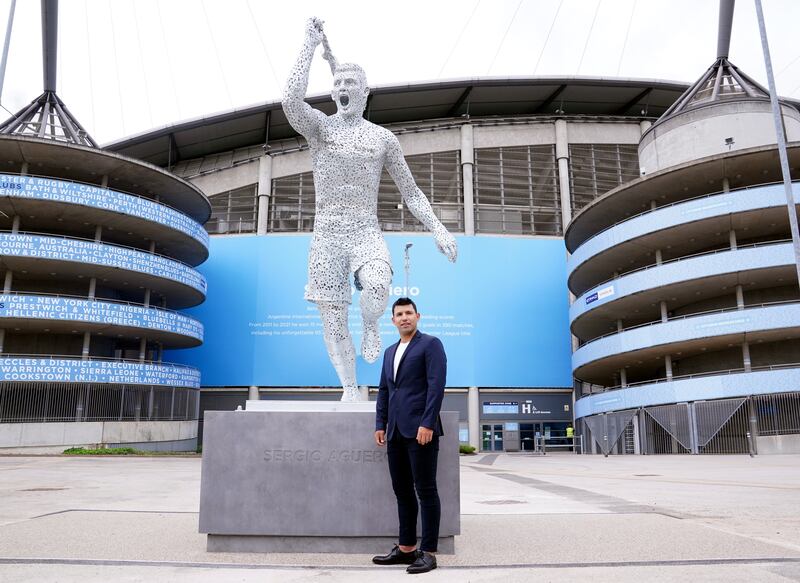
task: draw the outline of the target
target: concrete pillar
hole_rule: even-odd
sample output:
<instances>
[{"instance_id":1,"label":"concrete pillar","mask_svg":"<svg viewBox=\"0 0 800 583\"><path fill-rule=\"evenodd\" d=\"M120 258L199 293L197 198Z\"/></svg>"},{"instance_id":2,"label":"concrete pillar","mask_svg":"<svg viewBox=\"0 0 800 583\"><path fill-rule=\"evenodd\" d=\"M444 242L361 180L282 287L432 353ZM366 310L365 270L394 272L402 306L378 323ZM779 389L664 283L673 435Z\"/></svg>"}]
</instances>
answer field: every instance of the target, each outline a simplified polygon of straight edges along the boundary
<instances>
[{"instance_id":1,"label":"concrete pillar","mask_svg":"<svg viewBox=\"0 0 800 583\"><path fill-rule=\"evenodd\" d=\"M671 381L673 377L673 372L671 355L666 355L664 358L666 373L666 378Z\"/></svg>"},{"instance_id":2,"label":"concrete pillar","mask_svg":"<svg viewBox=\"0 0 800 583\"><path fill-rule=\"evenodd\" d=\"M96 278L92 277L93 278L90 278L89 284L88 299L92 300L95 298L96 292Z\"/></svg>"},{"instance_id":3,"label":"concrete pillar","mask_svg":"<svg viewBox=\"0 0 800 583\"><path fill-rule=\"evenodd\" d=\"M156 244L155 240L151 240L149 247L149 251L152 255L154 252L155 254Z\"/></svg>"},{"instance_id":4,"label":"concrete pillar","mask_svg":"<svg viewBox=\"0 0 800 583\"><path fill-rule=\"evenodd\" d=\"M737 239L735 230L730 230L729 233L729 239L730 249L732 250L736 250L737 248Z\"/></svg>"},{"instance_id":5,"label":"concrete pillar","mask_svg":"<svg viewBox=\"0 0 800 583\"><path fill-rule=\"evenodd\" d=\"M143 304L146 308L150 306L151 292L150 288L146 288L144 294L144 299Z\"/></svg>"},{"instance_id":6,"label":"concrete pillar","mask_svg":"<svg viewBox=\"0 0 800 583\"><path fill-rule=\"evenodd\" d=\"M724 177L722 181L722 186L723 192L727 193L730 192L730 185L728 177Z\"/></svg>"},{"instance_id":7,"label":"concrete pillar","mask_svg":"<svg viewBox=\"0 0 800 583\"><path fill-rule=\"evenodd\" d=\"M736 295L737 309L741 310L744 309L744 305L743 288L741 284L737 284L736 289Z\"/></svg>"},{"instance_id":8,"label":"concrete pillar","mask_svg":"<svg viewBox=\"0 0 800 583\"><path fill-rule=\"evenodd\" d=\"M746 372L751 372L752 370L751 360L749 346L749 342L745 341L742 344L743 367Z\"/></svg>"},{"instance_id":9,"label":"concrete pillar","mask_svg":"<svg viewBox=\"0 0 800 583\"><path fill-rule=\"evenodd\" d=\"M475 235L474 201L473 168L474 162L474 141L473 128L471 124L463 124L460 129L461 145L461 163L463 192L464 224L464 231L466 235Z\"/></svg>"},{"instance_id":10,"label":"concrete pillar","mask_svg":"<svg viewBox=\"0 0 800 583\"><path fill-rule=\"evenodd\" d=\"M258 209L257 212L257 235L263 235L267 233L269 209L269 199L271 195L272 183L272 156L266 154L259 159L258 181L257 190Z\"/></svg>"},{"instance_id":11,"label":"concrete pillar","mask_svg":"<svg viewBox=\"0 0 800 583\"><path fill-rule=\"evenodd\" d=\"M650 210L654 210L657 208L657 204L656 200L651 200L650 203Z\"/></svg>"},{"instance_id":12,"label":"concrete pillar","mask_svg":"<svg viewBox=\"0 0 800 583\"><path fill-rule=\"evenodd\" d=\"M368 401L369 399L369 388L367 385L363 385L358 388L361 402L362 401Z\"/></svg>"},{"instance_id":13,"label":"concrete pillar","mask_svg":"<svg viewBox=\"0 0 800 583\"><path fill-rule=\"evenodd\" d=\"M258 400L260 399L259 394L259 390L258 386L250 386L248 392L248 400Z\"/></svg>"},{"instance_id":14,"label":"concrete pillar","mask_svg":"<svg viewBox=\"0 0 800 583\"><path fill-rule=\"evenodd\" d=\"M103 175L101 178L101 182L100 184L102 188L107 188L108 184L108 175Z\"/></svg>"},{"instance_id":15,"label":"concrete pillar","mask_svg":"<svg viewBox=\"0 0 800 583\"><path fill-rule=\"evenodd\" d=\"M16 214L13 218L12 223L12 233L16 235L19 231L20 227L20 216Z\"/></svg>"},{"instance_id":16,"label":"concrete pillar","mask_svg":"<svg viewBox=\"0 0 800 583\"><path fill-rule=\"evenodd\" d=\"M91 332L86 331L88 332L84 332L83 340L83 344L82 348L81 357L82 360L88 360L90 351Z\"/></svg>"},{"instance_id":17,"label":"concrete pillar","mask_svg":"<svg viewBox=\"0 0 800 583\"><path fill-rule=\"evenodd\" d=\"M655 252L655 256L656 262L657 265L661 265L663 262L662 254L661 249L657 249Z\"/></svg>"},{"instance_id":18,"label":"concrete pillar","mask_svg":"<svg viewBox=\"0 0 800 583\"><path fill-rule=\"evenodd\" d=\"M5 331L5 329L0 329L0 354L3 353L4 349Z\"/></svg>"},{"instance_id":19,"label":"concrete pillar","mask_svg":"<svg viewBox=\"0 0 800 583\"><path fill-rule=\"evenodd\" d=\"M625 368L621 368L619 372L620 382L620 386L623 388L627 387L627 375L626 370Z\"/></svg>"},{"instance_id":20,"label":"concrete pillar","mask_svg":"<svg viewBox=\"0 0 800 583\"><path fill-rule=\"evenodd\" d=\"M95 231L95 239L94 237L95 242L101 242L102 238L102 233L103 229L102 225L97 225Z\"/></svg>"},{"instance_id":21,"label":"concrete pillar","mask_svg":"<svg viewBox=\"0 0 800 583\"><path fill-rule=\"evenodd\" d=\"M623 330L623 323L622 319L618 319L616 322L617 328L617 332L622 332Z\"/></svg>"},{"instance_id":22,"label":"concrete pillar","mask_svg":"<svg viewBox=\"0 0 800 583\"><path fill-rule=\"evenodd\" d=\"M20 174L23 175L27 175L28 173L29 166L27 162L23 162L20 169Z\"/></svg>"},{"instance_id":23,"label":"concrete pillar","mask_svg":"<svg viewBox=\"0 0 800 583\"><path fill-rule=\"evenodd\" d=\"M144 363L146 355L147 343L146 337L142 337L140 341L139 354L139 361Z\"/></svg>"},{"instance_id":24,"label":"concrete pillar","mask_svg":"<svg viewBox=\"0 0 800 583\"><path fill-rule=\"evenodd\" d=\"M640 124L640 131L642 135L652 126L652 122L648 120L641 120L639 126Z\"/></svg>"},{"instance_id":25,"label":"concrete pillar","mask_svg":"<svg viewBox=\"0 0 800 583\"><path fill-rule=\"evenodd\" d=\"M480 400L478 387L473 386L468 388L468 426L469 444L478 451L480 450Z\"/></svg>"},{"instance_id":26,"label":"concrete pillar","mask_svg":"<svg viewBox=\"0 0 800 583\"><path fill-rule=\"evenodd\" d=\"M665 301L661 301L660 304L661 321L663 322L667 322L668 320L668 314L667 305Z\"/></svg>"},{"instance_id":27,"label":"concrete pillar","mask_svg":"<svg viewBox=\"0 0 800 583\"><path fill-rule=\"evenodd\" d=\"M567 121L558 118L555 122L556 150L556 156L558 164L558 169L560 193L562 225L562 229L564 233L572 217L570 183L569 178L569 147L567 125Z\"/></svg>"},{"instance_id":28,"label":"concrete pillar","mask_svg":"<svg viewBox=\"0 0 800 583\"><path fill-rule=\"evenodd\" d=\"M6 294L10 292L12 287L13 281L13 272L9 269L5 274L4 284L3 289L3 293Z\"/></svg>"}]
</instances>

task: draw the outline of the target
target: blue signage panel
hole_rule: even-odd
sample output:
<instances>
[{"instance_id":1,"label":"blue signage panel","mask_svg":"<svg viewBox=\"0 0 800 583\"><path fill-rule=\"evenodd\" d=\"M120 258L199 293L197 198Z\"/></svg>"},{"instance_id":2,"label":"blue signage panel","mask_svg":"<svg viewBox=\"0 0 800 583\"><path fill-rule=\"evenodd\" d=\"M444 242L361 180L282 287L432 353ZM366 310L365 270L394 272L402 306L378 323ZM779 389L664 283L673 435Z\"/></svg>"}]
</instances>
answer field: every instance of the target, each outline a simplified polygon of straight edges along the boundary
<instances>
[{"instance_id":1,"label":"blue signage panel","mask_svg":"<svg viewBox=\"0 0 800 583\"><path fill-rule=\"evenodd\" d=\"M177 312L144 306L93 300L42 295L0 294L0 318L8 318L88 322L165 331L202 340L203 336L203 326L199 321Z\"/></svg>"},{"instance_id":2,"label":"blue signage panel","mask_svg":"<svg viewBox=\"0 0 800 583\"><path fill-rule=\"evenodd\" d=\"M208 247L208 234L202 226L191 218L177 210L145 198L122 193L92 185L41 177L0 174L0 196L34 199L82 205L134 216L161 224L186 234Z\"/></svg>"},{"instance_id":3,"label":"blue signage panel","mask_svg":"<svg viewBox=\"0 0 800 583\"><path fill-rule=\"evenodd\" d=\"M420 330L440 337L448 354L448 386L541 387L572 387L565 259L562 240L500 237L459 237L459 260L451 265L435 248L432 237L421 235L386 235L395 273L388 302L406 294L416 301L421 315ZM325 350L317 307L303 299L310 235L212 237L210 259L200 268L210 282L206 303L186 311L205 324L204 346L192 350L171 352L167 359L197 366L202 372L204 386L338 386L338 381ZM358 384L378 385L381 360L370 365L358 357ZM359 294L354 287L349 321L358 352L361 340ZM399 339L387 311L380 323L384 347ZM404 289L403 247L412 242L409 290Z\"/></svg>"},{"instance_id":4,"label":"blue signage panel","mask_svg":"<svg viewBox=\"0 0 800 583\"><path fill-rule=\"evenodd\" d=\"M0 357L0 381L59 382L75 382L168 386L200 388L200 371L191 367L168 364L155 364L118 361L82 360L52 357Z\"/></svg>"},{"instance_id":5,"label":"blue signage panel","mask_svg":"<svg viewBox=\"0 0 800 583\"><path fill-rule=\"evenodd\" d=\"M179 282L204 293L206 289L206 280L198 271L180 262L161 256L123 247L70 238L6 233L0 233L0 256L13 256L39 258L105 266L145 273Z\"/></svg>"}]
</instances>

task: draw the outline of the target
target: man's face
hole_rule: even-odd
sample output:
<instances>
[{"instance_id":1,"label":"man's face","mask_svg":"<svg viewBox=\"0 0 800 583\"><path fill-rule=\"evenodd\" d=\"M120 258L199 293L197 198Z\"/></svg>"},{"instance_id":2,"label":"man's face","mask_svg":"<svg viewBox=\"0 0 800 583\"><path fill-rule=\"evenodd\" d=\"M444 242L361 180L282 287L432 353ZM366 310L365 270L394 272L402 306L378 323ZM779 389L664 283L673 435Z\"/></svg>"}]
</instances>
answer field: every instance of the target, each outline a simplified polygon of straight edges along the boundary
<instances>
[{"instance_id":1,"label":"man's face","mask_svg":"<svg viewBox=\"0 0 800 583\"><path fill-rule=\"evenodd\" d=\"M392 319L393 324L396 326L401 336L405 336L412 335L416 332L417 326L420 316L415 310L413 305L409 304L410 305L399 305L394 308Z\"/></svg>"},{"instance_id":2,"label":"man's face","mask_svg":"<svg viewBox=\"0 0 800 583\"><path fill-rule=\"evenodd\" d=\"M369 90L361 76L357 71L345 69L336 72L334 76L334 85L332 91L332 97L336 104L339 113L346 116L353 115L363 115Z\"/></svg>"}]
</instances>

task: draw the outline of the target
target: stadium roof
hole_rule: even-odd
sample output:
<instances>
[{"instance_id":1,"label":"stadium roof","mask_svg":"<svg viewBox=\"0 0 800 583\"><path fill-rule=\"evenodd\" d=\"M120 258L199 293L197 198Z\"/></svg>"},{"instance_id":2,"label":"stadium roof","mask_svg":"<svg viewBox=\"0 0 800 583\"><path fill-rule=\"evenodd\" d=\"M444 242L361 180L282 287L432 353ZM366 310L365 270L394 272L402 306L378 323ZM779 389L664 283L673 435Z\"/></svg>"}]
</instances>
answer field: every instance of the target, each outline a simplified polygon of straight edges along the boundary
<instances>
[{"instance_id":1,"label":"stadium roof","mask_svg":"<svg viewBox=\"0 0 800 583\"><path fill-rule=\"evenodd\" d=\"M661 80L585 77L513 77L509 78L473 78L372 87L365 115L369 120L382 125L434 119L466 117L502 117L526 115L609 116L660 117L689 88L689 84ZM179 161L297 136L287 121L278 100L180 122L105 144L105 148L161 166L173 165ZM329 93L309 96L308 102L329 115L336 110Z\"/></svg>"}]
</instances>

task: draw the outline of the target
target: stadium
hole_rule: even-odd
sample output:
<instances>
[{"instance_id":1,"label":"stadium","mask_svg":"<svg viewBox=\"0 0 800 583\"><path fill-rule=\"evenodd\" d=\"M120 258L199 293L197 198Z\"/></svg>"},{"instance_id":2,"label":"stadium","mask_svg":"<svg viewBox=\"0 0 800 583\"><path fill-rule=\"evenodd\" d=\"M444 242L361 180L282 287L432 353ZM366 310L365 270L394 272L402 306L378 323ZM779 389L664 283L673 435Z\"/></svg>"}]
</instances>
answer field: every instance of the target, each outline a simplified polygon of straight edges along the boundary
<instances>
[{"instance_id":1,"label":"stadium","mask_svg":"<svg viewBox=\"0 0 800 583\"><path fill-rule=\"evenodd\" d=\"M393 259L392 297L408 295L419 304L422 330L442 337L448 352L448 387L443 408L460 412L460 440L484 451L575 451L608 454L775 453L799 450L797 280L768 92L727 60L727 48L694 85L647 79L575 77L470 78L372 87L364 117L397 134L415 180L459 243L460 261L450 266L406 207L388 173L382 178L377 212ZM314 186L308 145L289 125L278 101L178 122L97 148L46 82L44 95L0 127L0 145L6 155L1 206L8 242L0 250L5 268L4 365L31 367L25 374L49 374L44 367L59 367L60 379L20 376L19 370L3 370L0 448L131 444L150 449L193 449L202 433L203 410L236 409L250 399L338 399L341 391L324 349L317 309L303 300L307 253L314 217ZM800 163L800 114L795 101L781 102L792 169ZM379 368L358 360L358 381L375 392ZM59 317L57 303L93 303L71 319ZM327 114L336 110L329 94L309 96L308 103ZM384 346L396 337L387 315L381 323ZM350 325L358 346L361 325L353 308ZM126 376L87 369L126 369Z\"/></svg>"}]
</instances>

